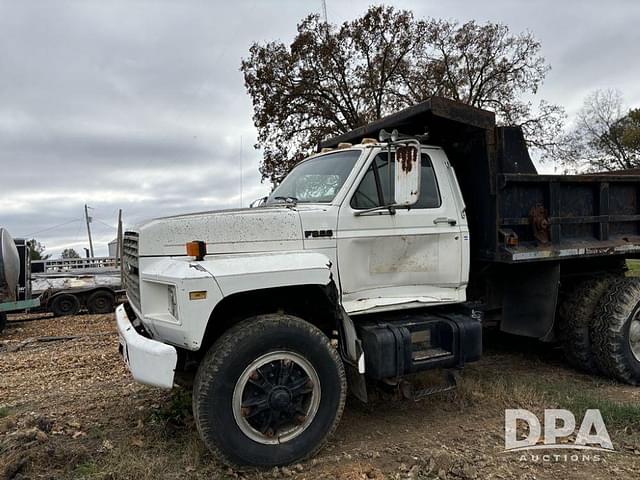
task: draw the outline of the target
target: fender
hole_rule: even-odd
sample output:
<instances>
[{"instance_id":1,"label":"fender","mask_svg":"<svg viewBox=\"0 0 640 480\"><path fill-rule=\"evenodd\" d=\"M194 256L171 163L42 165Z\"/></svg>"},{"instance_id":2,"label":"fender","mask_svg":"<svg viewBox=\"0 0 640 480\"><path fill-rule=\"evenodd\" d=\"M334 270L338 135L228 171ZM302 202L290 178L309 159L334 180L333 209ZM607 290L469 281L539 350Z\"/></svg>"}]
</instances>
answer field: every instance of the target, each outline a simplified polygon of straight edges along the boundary
<instances>
[{"instance_id":1,"label":"fender","mask_svg":"<svg viewBox=\"0 0 640 480\"><path fill-rule=\"evenodd\" d=\"M143 305L145 323L154 335L174 345L194 351L200 349L211 314L222 299L233 294L268 288L315 284L325 286L332 281L330 259L326 256L317 252L293 251L293 252L210 255L200 262L184 258L166 257L158 259L147 265L141 265L141 297L154 299L151 303L157 311L150 311ZM175 287L176 316L170 313L171 287ZM205 297L194 300L190 298L190 292L206 291Z\"/></svg>"},{"instance_id":2,"label":"fender","mask_svg":"<svg viewBox=\"0 0 640 480\"><path fill-rule=\"evenodd\" d=\"M215 278L224 297L235 293L268 288L308 284L327 285L331 280L331 262L329 258L321 253L306 251L220 255L208 257L203 261L197 263L203 267Z\"/></svg>"}]
</instances>

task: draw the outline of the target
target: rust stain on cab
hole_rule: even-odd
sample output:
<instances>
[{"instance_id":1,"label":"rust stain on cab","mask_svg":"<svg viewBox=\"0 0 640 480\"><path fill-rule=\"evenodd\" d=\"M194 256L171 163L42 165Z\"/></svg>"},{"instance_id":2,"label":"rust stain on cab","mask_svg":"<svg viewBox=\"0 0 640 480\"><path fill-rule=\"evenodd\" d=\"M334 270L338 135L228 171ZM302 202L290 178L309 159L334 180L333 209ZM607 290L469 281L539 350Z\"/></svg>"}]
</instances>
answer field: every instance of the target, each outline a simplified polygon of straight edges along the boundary
<instances>
[{"instance_id":1,"label":"rust stain on cab","mask_svg":"<svg viewBox=\"0 0 640 480\"><path fill-rule=\"evenodd\" d=\"M397 147L396 153L397 159L403 172L408 173L412 171L414 163L416 163L418 154L417 149L410 147Z\"/></svg>"}]
</instances>

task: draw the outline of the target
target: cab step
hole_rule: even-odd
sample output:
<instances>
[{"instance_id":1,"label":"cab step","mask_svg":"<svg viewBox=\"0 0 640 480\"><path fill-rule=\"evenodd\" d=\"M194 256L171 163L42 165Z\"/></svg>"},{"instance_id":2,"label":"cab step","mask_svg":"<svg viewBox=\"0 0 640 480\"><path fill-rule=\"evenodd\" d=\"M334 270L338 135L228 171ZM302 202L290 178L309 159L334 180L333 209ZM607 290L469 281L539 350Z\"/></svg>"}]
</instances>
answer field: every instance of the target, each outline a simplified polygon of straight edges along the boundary
<instances>
[{"instance_id":1,"label":"cab step","mask_svg":"<svg viewBox=\"0 0 640 480\"><path fill-rule=\"evenodd\" d=\"M418 401L435 394L446 392L456 389L457 385L457 374L449 370L446 374L446 383L442 385L438 385L422 388L416 388L415 384L406 380L402 380L399 385L401 394L406 398L411 400Z\"/></svg>"}]
</instances>

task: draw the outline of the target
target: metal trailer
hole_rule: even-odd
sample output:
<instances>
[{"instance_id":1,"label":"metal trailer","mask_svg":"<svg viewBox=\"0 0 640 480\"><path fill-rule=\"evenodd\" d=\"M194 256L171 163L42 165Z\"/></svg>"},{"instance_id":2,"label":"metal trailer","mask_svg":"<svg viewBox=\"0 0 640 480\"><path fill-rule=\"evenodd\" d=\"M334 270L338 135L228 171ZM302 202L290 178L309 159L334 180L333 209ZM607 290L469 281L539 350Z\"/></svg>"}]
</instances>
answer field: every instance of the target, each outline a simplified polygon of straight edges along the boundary
<instances>
[{"instance_id":1,"label":"metal trailer","mask_svg":"<svg viewBox=\"0 0 640 480\"><path fill-rule=\"evenodd\" d=\"M113 257L99 257L70 259L42 260L30 261L30 245L25 239L16 239L15 244L20 260L20 274L15 298L0 303L0 311L5 313L0 320L4 320L7 312L19 312L29 310L43 311L52 313L56 316L74 315L83 310L93 314L111 313L124 294L122 287L120 267L118 259Z\"/></svg>"},{"instance_id":2,"label":"metal trailer","mask_svg":"<svg viewBox=\"0 0 640 480\"><path fill-rule=\"evenodd\" d=\"M640 256L640 176L615 174L571 175L539 175L530 157L522 131L519 127L497 127L494 113L438 97L426 101L347 133L321 142L318 148L335 148L341 143L358 143L367 137L378 137L380 130L397 130L402 134L417 136L426 143L443 147L455 171L464 198L471 237L470 283L467 292L468 299L485 312L485 323L499 323L502 331L543 339L552 339L559 291L581 279L609 272L619 273L625 269L625 259Z\"/></svg>"},{"instance_id":3,"label":"metal trailer","mask_svg":"<svg viewBox=\"0 0 640 480\"><path fill-rule=\"evenodd\" d=\"M79 258L33 261L31 265L31 285L34 295L40 295L42 309L57 316L74 315L85 309L92 314L103 314L112 312L124 293L121 283L120 263L116 257L90 257L88 258Z\"/></svg>"}]
</instances>

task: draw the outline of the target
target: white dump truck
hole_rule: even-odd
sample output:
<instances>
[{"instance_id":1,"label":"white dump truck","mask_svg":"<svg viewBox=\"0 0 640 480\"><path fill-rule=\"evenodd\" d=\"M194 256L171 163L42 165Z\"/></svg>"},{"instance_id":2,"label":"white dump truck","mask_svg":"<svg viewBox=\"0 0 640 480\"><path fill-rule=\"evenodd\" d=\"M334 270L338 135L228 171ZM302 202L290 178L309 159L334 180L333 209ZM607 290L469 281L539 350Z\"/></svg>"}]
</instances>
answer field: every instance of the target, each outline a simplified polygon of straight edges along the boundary
<instances>
[{"instance_id":1,"label":"white dump truck","mask_svg":"<svg viewBox=\"0 0 640 480\"><path fill-rule=\"evenodd\" d=\"M493 326L512 334L562 342L569 360L579 367L633 384L640 382L639 282L624 277L626 259L640 253L640 177L612 175L570 176L537 175L519 128L496 127L493 113L436 97L322 144L317 154L299 163L257 208L207 212L155 219L124 233L124 270L128 302L116 309L121 352L136 381L171 389L177 372L194 368L193 408L196 425L207 447L227 461L238 464L265 466L288 464L312 456L335 429L341 416L347 390L366 402L368 385L379 383L415 398L451 387L453 381L438 387L412 388L411 374L429 369L457 369L481 356L483 326Z\"/></svg>"}]
</instances>

